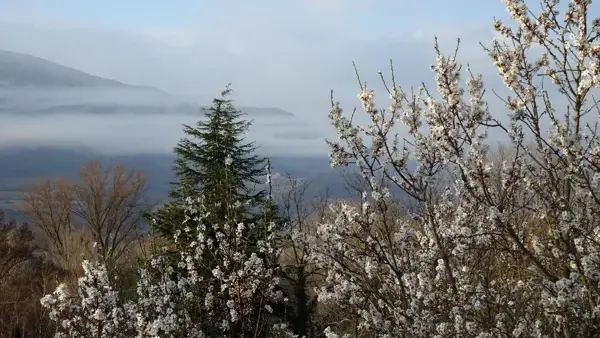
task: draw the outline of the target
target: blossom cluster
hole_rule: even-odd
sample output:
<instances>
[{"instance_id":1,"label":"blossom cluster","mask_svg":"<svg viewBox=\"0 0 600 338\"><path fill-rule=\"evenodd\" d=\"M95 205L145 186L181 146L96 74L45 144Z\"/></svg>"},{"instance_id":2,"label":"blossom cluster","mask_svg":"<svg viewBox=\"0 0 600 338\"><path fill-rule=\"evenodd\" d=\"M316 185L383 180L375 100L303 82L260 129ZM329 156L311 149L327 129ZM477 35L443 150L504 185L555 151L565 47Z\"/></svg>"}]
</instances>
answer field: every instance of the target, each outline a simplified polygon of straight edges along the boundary
<instances>
[{"instance_id":1,"label":"blossom cluster","mask_svg":"<svg viewBox=\"0 0 600 338\"><path fill-rule=\"evenodd\" d=\"M87 261L83 262L84 274L78 281L76 294L71 293L67 285L61 284L54 293L46 296L41 301L43 306L49 310L50 318L57 322L57 337L228 337L232 336L245 337L273 329L281 334L290 332L280 325L273 328L269 320L271 305L281 297L275 290L277 283L271 258L278 254L273 246L274 237L273 224L265 226L265 232L254 248L249 248L248 235L255 224L206 224L205 219L208 213L204 208L202 199L190 200L186 208L185 232L193 233L195 240L181 251L175 264L167 264L168 257L159 255L153 258L147 268L140 270L135 300L124 300L113 287L113 282L102 264Z\"/></svg>"}]
</instances>

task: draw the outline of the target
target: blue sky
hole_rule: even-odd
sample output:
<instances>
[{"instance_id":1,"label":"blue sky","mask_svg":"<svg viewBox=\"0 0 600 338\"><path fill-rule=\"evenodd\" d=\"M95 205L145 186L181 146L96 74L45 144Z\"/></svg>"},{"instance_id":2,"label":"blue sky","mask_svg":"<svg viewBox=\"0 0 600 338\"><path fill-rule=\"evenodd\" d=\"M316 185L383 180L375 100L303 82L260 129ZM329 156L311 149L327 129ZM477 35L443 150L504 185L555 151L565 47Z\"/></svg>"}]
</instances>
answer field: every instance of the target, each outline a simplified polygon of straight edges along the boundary
<instances>
[{"instance_id":1,"label":"blue sky","mask_svg":"<svg viewBox=\"0 0 600 338\"><path fill-rule=\"evenodd\" d=\"M333 11L346 14L345 19L356 22L361 21L379 22L375 30L383 30L400 27L412 26L430 22L448 21L453 22L465 20L471 22L488 22L490 14L496 12L502 14L503 8L501 1L461 0L390 1L374 0L369 5L365 2L337 0L305 1L298 0L282 1L277 0L241 1L228 1L176 0L172 1L152 0L103 0L4 0L0 7L3 11L36 13L66 20L82 20L115 27L140 28L156 26L194 26L206 18L223 18L226 13L241 7L269 13L273 15L293 16L305 11L314 12L322 11L328 15Z\"/></svg>"},{"instance_id":2,"label":"blue sky","mask_svg":"<svg viewBox=\"0 0 600 338\"><path fill-rule=\"evenodd\" d=\"M146 27L154 25L175 25L188 24L193 21L193 17L198 9L195 1L149 1L135 0L125 1L111 0L107 1L73 0L55 0L51 1L37 0L27 0L23 1L15 0L4 1L0 6L5 10L16 12L27 12L41 14L64 20L75 20L91 22L105 26L135 28Z\"/></svg>"}]
</instances>

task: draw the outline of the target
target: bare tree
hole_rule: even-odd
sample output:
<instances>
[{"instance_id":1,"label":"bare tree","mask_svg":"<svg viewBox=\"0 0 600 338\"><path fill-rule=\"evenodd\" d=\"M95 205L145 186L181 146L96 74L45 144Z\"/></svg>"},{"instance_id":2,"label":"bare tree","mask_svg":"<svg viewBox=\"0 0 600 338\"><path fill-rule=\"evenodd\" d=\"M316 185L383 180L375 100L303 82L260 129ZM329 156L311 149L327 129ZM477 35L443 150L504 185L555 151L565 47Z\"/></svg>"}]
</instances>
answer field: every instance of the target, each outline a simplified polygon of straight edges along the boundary
<instances>
[{"instance_id":1,"label":"bare tree","mask_svg":"<svg viewBox=\"0 0 600 338\"><path fill-rule=\"evenodd\" d=\"M0 281L10 274L11 271L20 264L28 260L32 257L32 253L34 249L33 241L34 237L32 233L25 224L15 222L11 220L5 220L3 211L0 209Z\"/></svg>"},{"instance_id":2,"label":"bare tree","mask_svg":"<svg viewBox=\"0 0 600 338\"><path fill-rule=\"evenodd\" d=\"M92 233L95 244L96 251L102 261L111 269L124 252L129 248L130 244L138 238L140 228L143 224L142 212L150 205L145 197L146 187L146 177L142 172L135 170L126 170L122 164L104 169L99 162L94 161L86 165L79 170L80 181L73 186L73 200L71 204L71 212L82 220L84 224Z\"/></svg>"},{"instance_id":3,"label":"bare tree","mask_svg":"<svg viewBox=\"0 0 600 338\"><path fill-rule=\"evenodd\" d=\"M21 213L26 216L28 223L36 229L42 231L45 236L42 245L53 260L63 267L67 267L72 266L74 257L70 257L73 250L69 247L72 242L72 234L74 230L71 218L70 206L71 196L71 182L59 177L58 179L41 179L37 182L30 185L26 191L22 193L18 209Z\"/></svg>"},{"instance_id":4,"label":"bare tree","mask_svg":"<svg viewBox=\"0 0 600 338\"><path fill-rule=\"evenodd\" d=\"M45 338L50 336L52 325L47 318L38 299L48 291L43 288L43 279L51 277L56 270L52 264L45 261L36 254L35 236L27 224L4 218L4 213L0 209L0 336L5 337L9 336L26 338L33 337Z\"/></svg>"},{"instance_id":5,"label":"bare tree","mask_svg":"<svg viewBox=\"0 0 600 338\"><path fill-rule=\"evenodd\" d=\"M31 224L41 229L48 239L48 251L67 267L72 267L72 261L81 259L83 254L97 255L110 269L114 268L116 263L123 254L139 236L139 230L143 223L142 213L149 205L146 199L146 178L142 172L135 170L126 170L124 166L119 165L103 168L99 162L93 161L79 169L79 181L75 183L62 179L48 179L31 186L23 195L19 209L27 218Z\"/></svg>"}]
</instances>

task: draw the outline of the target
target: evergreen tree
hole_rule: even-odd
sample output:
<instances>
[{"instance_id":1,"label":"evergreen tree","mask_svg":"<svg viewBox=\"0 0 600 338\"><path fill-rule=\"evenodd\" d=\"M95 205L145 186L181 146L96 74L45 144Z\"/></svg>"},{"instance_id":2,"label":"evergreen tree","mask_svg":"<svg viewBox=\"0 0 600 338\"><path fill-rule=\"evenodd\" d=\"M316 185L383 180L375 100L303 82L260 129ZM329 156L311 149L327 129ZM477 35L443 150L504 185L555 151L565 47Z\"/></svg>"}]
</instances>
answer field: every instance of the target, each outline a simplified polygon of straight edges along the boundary
<instances>
[{"instance_id":1,"label":"evergreen tree","mask_svg":"<svg viewBox=\"0 0 600 338\"><path fill-rule=\"evenodd\" d=\"M176 179L170 192L171 201L165 205L154 214L154 230L170 239L179 229L182 233L179 237L182 243L186 243L186 237L193 236L182 229L185 202L187 198L203 197L204 203L210 210L209 222L254 222L268 214L274 216L267 198L267 190L257 189L257 185L261 184L267 172L265 167L266 159L254 154L257 148L253 142L245 142L244 135L252 123L242 118L244 114L235 108L229 97L231 91L228 85L219 98L215 98L210 108L204 109L205 118L197 122L195 126L183 125L185 136L174 149L176 160L173 168ZM235 204L240 206L235 208L228 207Z\"/></svg>"}]
</instances>

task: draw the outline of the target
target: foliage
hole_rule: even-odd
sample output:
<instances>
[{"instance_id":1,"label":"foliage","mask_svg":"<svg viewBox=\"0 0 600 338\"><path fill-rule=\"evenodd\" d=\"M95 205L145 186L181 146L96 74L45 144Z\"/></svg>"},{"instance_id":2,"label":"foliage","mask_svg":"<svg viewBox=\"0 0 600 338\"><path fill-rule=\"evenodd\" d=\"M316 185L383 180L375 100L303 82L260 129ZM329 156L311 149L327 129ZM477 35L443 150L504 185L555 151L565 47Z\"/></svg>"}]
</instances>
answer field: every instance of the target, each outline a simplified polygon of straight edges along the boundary
<instances>
[{"instance_id":1,"label":"foliage","mask_svg":"<svg viewBox=\"0 0 600 338\"><path fill-rule=\"evenodd\" d=\"M318 307L317 297L314 291L314 287L319 284L323 272L312 262L310 248L304 238L307 235L314 233L317 223L324 221L326 206L329 201L327 197L311 200L307 192L311 183L305 179L294 178L288 174L281 185L276 198L282 213L287 221L286 230L281 234L280 243L282 253L279 259L280 268L278 272L281 277L280 285L287 300L276 312L282 313L291 330L300 337L319 337L323 335L322 318L317 315Z\"/></svg>"}]
</instances>

